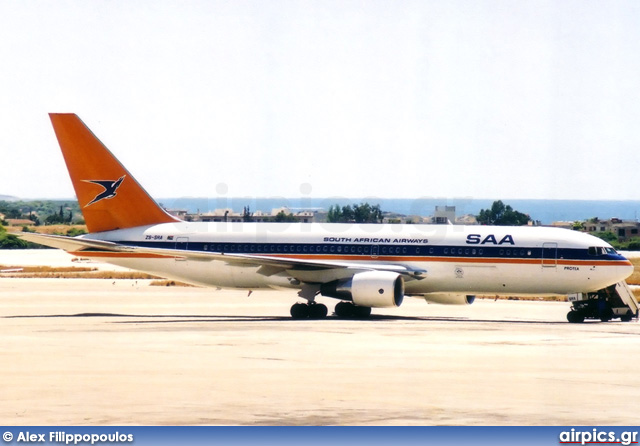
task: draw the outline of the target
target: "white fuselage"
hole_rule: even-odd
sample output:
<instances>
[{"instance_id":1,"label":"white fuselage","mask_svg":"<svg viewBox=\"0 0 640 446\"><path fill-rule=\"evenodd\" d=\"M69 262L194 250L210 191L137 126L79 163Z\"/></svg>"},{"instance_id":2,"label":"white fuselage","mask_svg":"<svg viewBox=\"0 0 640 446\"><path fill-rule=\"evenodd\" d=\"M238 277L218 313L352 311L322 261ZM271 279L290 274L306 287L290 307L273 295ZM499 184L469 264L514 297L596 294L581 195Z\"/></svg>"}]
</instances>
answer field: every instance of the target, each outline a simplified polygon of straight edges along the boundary
<instances>
[{"instance_id":1,"label":"white fuselage","mask_svg":"<svg viewBox=\"0 0 640 446\"><path fill-rule=\"evenodd\" d=\"M400 265L424 271L419 280L408 280L405 285L406 294L419 294L440 292L510 294L561 294L596 291L626 278L634 271L629 261L615 252L608 244L597 238L580 232L548 227L514 227L435 225L314 224L283 223L199 223L179 222L91 234L83 238L116 242L126 245L270 258L301 259L370 265L373 269L378 265ZM205 259L193 260L178 256L80 251L79 256L98 257L107 262L198 285L240 288L283 287L299 287L300 282L324 282L343 278L352 274L348 268L331 268L324 270L266 273L264 266Z\"/></svg>"}]
</instances>

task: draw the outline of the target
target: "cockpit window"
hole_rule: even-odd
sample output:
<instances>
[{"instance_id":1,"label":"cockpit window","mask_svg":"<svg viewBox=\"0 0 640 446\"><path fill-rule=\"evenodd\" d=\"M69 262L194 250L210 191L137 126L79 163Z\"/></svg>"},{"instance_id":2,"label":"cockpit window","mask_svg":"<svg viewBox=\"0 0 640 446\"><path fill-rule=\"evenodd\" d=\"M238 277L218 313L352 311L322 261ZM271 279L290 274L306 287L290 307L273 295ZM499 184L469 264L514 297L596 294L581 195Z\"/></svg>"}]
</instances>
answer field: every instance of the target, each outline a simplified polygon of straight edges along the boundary
<instances>
[{"instance_id":1,"label":"cockpit window","mask_svg":"<svg viewBox=\"0 0 640 446\"><path fill-rule=\"evenodd\" d=\"M610 254L617 254L617 253L614 248L608 247L589 247L588 250L589 255L596 256L600 256Z\"/></svg>"}]
</instances>

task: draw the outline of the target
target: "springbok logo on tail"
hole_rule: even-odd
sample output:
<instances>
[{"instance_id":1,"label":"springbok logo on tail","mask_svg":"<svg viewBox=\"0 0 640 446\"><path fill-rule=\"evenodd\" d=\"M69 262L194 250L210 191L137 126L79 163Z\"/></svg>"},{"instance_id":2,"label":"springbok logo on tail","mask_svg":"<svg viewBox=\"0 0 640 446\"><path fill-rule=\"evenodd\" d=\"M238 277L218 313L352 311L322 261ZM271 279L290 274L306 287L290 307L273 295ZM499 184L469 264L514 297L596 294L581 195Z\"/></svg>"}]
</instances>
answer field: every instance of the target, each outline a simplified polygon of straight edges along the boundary
<instances>
[{"instance_id":1,"label":"springbok logo on tail","mask_svg":"<svg viewBox=\"0 0 640 446\"><path fill-rule=\"evenodd\" d=\"M121 185L126 176L125 174L116 181L108 180L84 180L85 182L92 183L99 185L104 188L104 191L97 195L92 201L88 203L85 207L89 206L104 199L109 199L113 198L117 195L116 191Z\"/></svg>"}]
</instances>

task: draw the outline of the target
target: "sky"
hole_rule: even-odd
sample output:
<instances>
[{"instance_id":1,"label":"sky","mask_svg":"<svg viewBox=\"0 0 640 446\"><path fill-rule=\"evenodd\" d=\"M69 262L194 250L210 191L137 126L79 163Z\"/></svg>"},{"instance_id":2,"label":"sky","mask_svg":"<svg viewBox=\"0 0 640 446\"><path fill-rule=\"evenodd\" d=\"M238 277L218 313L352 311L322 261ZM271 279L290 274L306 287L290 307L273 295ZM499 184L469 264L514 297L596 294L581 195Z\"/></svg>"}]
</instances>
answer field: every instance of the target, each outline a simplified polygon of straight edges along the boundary
<instances>
[{"instance_id":1,"label":"sky","mask_svg":"<svg viewBox=\"0 0 640 446\"><path fill-rule=\"evenodd\" d=\"M427 197L640 200L640 88L640 1L452 0L338 0L69 1L0 1L0 194L29 198L69 198L75 195L47 115L51 112L75 112L154 197L347 197L412 198Z\"/></svg>"}]
</instances>

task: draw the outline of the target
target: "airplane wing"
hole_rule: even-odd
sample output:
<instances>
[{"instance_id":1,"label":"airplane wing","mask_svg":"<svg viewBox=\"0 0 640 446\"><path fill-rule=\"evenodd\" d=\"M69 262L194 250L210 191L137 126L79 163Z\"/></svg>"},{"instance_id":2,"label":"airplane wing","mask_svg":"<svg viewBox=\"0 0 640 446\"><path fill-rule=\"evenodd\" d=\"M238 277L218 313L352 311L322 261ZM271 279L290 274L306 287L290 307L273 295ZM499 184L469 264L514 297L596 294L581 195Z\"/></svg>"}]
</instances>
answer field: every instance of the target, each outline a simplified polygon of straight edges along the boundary
<instances>
[{"instance_id":1,"label":"airplane wing","mask_svg":"<svg viewBox=\"0 0 640 446\"><path fill-rule=\"evenodd\" d=\"M92 252L134 253L176 258L181 258L197 261L208 261L217 260L237 265L260 266L259 273L268 276L285 271L295 278L303 282L314 282L319 283L336 279L334 274L327 275L318 273L329 270L344 270L340 278L347 277L362 271L391 271L402 275L405 280L423 279L427 271L413 268L407 265L389 264L378 262L374 264L326 260L300 259L283 256L222 253L133 246L86 238L32 233L21 233L16 235L24 240L61 249L76 255L85 255L90 257Z\"/></svg>"},{"instance_id":2,"label":"airplane wing","mask_svg":"<svg viewBox=\"0 0 640 446\"><path fill-rule=\"evenodd\" d=\"M15 233L16 236L22 239L30 242L39 244L68 251L77 251L90 248L101 249L108 251L121 251L120 247L124 248L124 246L112 242L95 240L55 235L32 233Z\"/></svg>"}]
</instances>

